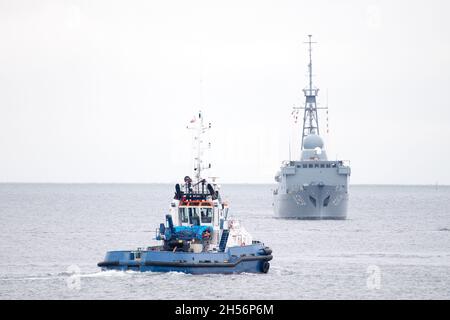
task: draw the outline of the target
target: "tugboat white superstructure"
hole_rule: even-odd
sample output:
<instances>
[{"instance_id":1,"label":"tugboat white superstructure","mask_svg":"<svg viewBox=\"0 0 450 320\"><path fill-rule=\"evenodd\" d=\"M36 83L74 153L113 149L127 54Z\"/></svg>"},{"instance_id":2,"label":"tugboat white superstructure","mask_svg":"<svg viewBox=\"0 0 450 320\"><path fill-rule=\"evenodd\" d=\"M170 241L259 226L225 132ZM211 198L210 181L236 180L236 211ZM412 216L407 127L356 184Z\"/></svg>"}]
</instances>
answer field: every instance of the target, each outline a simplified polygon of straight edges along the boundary
<instances>
[{"instance_id":1,"label":"tugboat white superstructure","mask_svg":"<svg viewBox=\"0 0 450 320\"><path fill-rule=\"evenodd\" d=\"M306 100L303 108L294 108L294 114L298 114L299 109L304 109L302 137L301 144L301 157L299 161L284 161L275 178L278 185L274 192L274 210L277 217L299 219L345 219L347 214L348 196L348 182L350 174L350 168L347 161L340 160L332 161L328 160L324 146L324 141L320 135L316 99L319 89L312 85L312 74L311 35L309 35L309 63L308 67L309 77L309 86L303 90Z\"/></svg>"},{"instance_id":2,"label":"tugboat white superstructure","mask_svg":"<svg viewBox=\"0 0 450 320\"><path fill-rule=\"evenodd\" d=\"M272 250L259 241L254 241L252 237L241 225L238 221L228 216L228 204L222 199L218 185L213 177L211 183L202 177L203 170L211 167L210 165L204 166L202 162L202 134L211 127L204 125L200 112L197 119L193 120L197 133L195 137L197 152L195 159L194 180L186 176L182 184L176 184L174 198L171 204L170 211L165 217L166 222L161 224L157 230L155 239L161 241L161 245L129 251L113 251L107 252L105 259L97 265L103 269L166 272L174 271L194 274L217 273L237 273L242 272L265 273L269 271Z\"/></svg>"}]
</instances>

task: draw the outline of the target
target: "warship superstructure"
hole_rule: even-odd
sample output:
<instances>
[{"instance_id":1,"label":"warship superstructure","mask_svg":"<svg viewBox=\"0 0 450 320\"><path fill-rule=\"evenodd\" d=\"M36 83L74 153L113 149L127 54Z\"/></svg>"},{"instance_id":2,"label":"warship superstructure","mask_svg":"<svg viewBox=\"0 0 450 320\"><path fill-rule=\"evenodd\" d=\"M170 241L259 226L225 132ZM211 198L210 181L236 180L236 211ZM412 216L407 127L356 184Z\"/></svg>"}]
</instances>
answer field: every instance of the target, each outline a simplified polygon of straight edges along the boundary
<instances>
[{"instance_id":1,"label":"warship superstructure","mask_svg":"<svg viewBox=\"0 0 450 320\"><path fill-rule=\"evenodd\" d=\"M324 145L324 139L320 136L319 125L317 99L319 89L313 86L312 77L312 47L311 35L309 35L309 60L308 69L309 81L308 85L303 91L305 98L305 103L303 107L294 109L293 114L298 114L299 109L304 109L300 160L290 161L284 161L280 169L275 176L277 187L274 191L274 200L273 205L276 216L281 218L304 219L345 219L347 214L348 198L348 182L351 171L348 161L340 160L328 160Z\"/></svg>"}]
</instances>

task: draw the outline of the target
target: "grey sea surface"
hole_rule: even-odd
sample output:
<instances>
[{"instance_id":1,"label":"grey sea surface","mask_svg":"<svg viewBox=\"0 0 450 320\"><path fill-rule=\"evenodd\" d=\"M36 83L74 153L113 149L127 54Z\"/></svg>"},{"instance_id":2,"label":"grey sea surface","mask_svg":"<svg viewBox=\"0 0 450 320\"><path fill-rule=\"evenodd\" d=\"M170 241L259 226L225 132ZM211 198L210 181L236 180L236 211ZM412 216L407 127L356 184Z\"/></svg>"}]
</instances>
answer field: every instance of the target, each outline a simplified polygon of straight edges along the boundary
<instances>
[{"instance_id":1,"label":"grey sea surface","mask_svg":"<svg viewBox=\"0 0 450 320\"><path fill-rule=\"evenodd\" d=\"M206 275L189 275L178 273L147 273L111 271L101 272L96 263L102 260L107 250L132 249L155 244L154 232L168 210L173 194L173 185L165 184L0 184L0 299L282 299L450 299L450 186L351 186L348 219L344 221L315 221L275 219L272 210L272 185L222 185L222 193L229 201L232 215L240 219L245 227L254 237L272 248L274 257L268 274Z\"/></svg>"}]
</instances>

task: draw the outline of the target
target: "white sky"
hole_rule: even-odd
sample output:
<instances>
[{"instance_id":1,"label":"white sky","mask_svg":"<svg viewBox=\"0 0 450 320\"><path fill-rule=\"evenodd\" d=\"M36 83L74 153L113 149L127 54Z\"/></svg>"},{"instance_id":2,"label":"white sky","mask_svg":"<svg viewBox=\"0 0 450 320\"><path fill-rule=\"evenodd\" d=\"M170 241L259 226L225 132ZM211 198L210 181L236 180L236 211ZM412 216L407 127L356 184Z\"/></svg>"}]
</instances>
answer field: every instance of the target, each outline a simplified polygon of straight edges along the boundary
<instances>
[{"instance_id":1,"label":"white sky","mask_svg":"<svg viewBox=\"0 0 450 320\"><path fill-rule=\"evenodd\" d=\"M191 173L191 133L184 128L200 107L213 125L212 138L214 175L221 177L221 182L274 182L273 177L282 160L288 159L290 138L292 142L292 158L298 158L300 128L294 129L290 113L293 105L301 105L304 99L301 90L307 83L307 47L303 43L311 33L317 42L313 54L315 84L321 89L319 99L324 106L328 90L330 135L325 138L329 158L350 159L352 168L351 183L406 184L450 184L450 1L242 1L172 1L42 1L0 0L0 182L174 182ZM325 132L325 116L321 113L320 124Z\"/></svg>"}]
</instances>

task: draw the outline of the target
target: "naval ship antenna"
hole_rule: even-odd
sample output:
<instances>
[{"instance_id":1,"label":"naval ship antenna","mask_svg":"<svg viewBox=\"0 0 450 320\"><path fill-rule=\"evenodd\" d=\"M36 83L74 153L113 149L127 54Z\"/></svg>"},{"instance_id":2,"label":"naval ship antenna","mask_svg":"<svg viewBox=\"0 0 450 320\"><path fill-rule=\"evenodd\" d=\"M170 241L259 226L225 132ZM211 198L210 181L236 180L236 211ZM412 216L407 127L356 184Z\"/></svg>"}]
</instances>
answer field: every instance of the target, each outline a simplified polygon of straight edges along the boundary
<instances>
[{"instance_id":1,"label":"naval ship antenna","mask_svg":"<svg viewBox=\"0 0 450 320\"><path fill-rule=\"evenodd\" d=\"M309 38L307 43L309 47L308 49L309 53L308 75L309 79L309 86L303 90L305 97L305 103L304 107L294 109L304 109L303 125L302 134L301 146L301 150L303 150L303 141L306 136L310 134L315 134L319 135L319 130L318 117L317 108L316 99L319 89L313 86L312 77L312 44L317 42L312 42L312 35L308 35Z\"/></svg>"},{"instance_id":2,"label":"naval ship antenna","mask_svg":"<svg viewBox=\"0 0 450 320\"><path fill-rule=\"evenodd\" d=\"M311 41L312 35L308 35L309 39L308 43L309 45L309 59L310 61L308 66L309 72L309 89L312 90L312 45L311 47L312 42Z\"/></svg>"}]
</instances>

